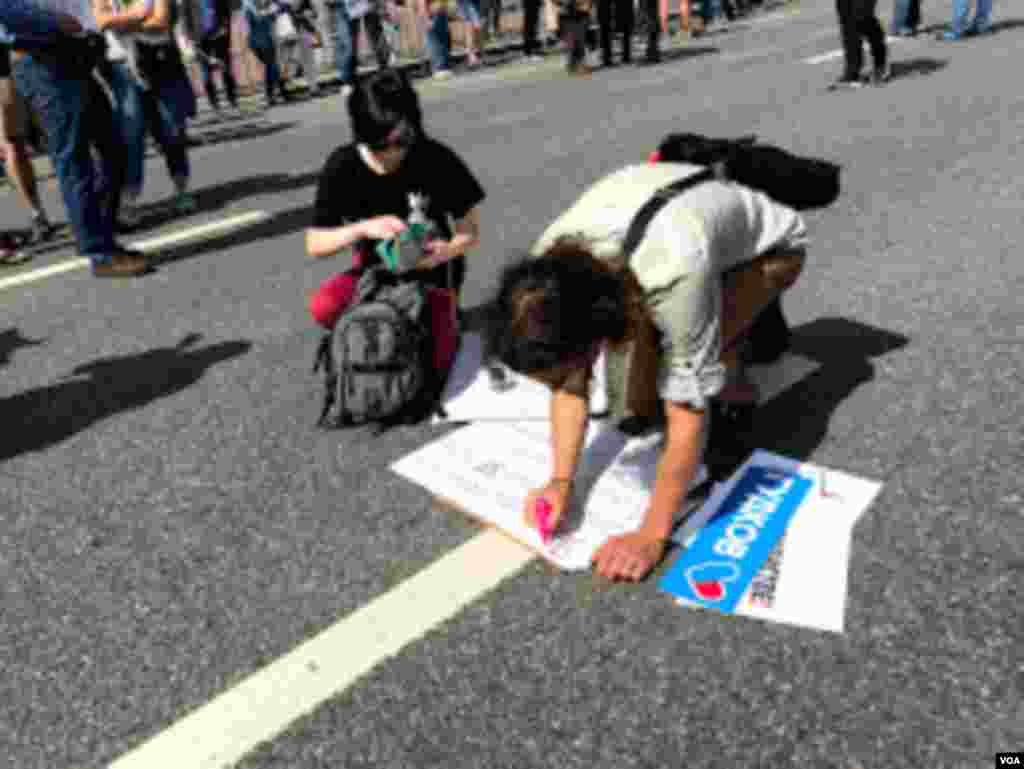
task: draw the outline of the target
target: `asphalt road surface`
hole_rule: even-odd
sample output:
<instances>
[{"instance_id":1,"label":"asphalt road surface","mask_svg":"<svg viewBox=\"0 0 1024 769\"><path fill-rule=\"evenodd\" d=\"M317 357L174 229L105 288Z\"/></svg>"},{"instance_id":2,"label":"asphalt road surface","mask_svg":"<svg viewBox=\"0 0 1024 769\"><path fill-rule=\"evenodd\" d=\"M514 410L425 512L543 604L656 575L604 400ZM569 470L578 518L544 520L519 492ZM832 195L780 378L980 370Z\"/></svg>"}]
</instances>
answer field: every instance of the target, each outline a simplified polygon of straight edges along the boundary
<instances>
[{"instance_id":1,"label":"asphalt road surface","mask_svg":"<svg viewBox=\"0 0 1024 769\"><path fill-rule=\"evenodd\" d=\"M786 303L798 350L823 366L768 406L759 418L759 446L884 482L882 491L853 534L845 634L837 635L675 607L653 583L599 589L586 574L558 575L452 513L435 509L427 492L390 473L388 465L451 427L325 432L314 428L322 385L309 373L318 336L305 310L309 293L342 263L308 261L302 248L318 171L330 149L350 138L337 96L256 112L226 126L198 125L214 139L192 153L199 212L182 220L161 213L172 187L158 158L150 159L144 227L126 237L159 253L157 273L128 283L94 280L65 242L0 275L0 766L16 769L381 767L588 767L826 767L841 769L992 766L996 750L1024 750L1024 668L1021 582L1024 575L1023 405L1024 332L1021 201L1024 196L1024 99L1017 84L1024 38L1024 1L997 4L995 34L950 45L925 36L892 44L894 79L886 87L827 93L841 65L833 4L806 0L678 45L660 67L618 67L584 80L566 78L555 56L536 66L513 62L439 83L420 81L428 129L460 151L486 187L481 246L472 259L465 304L484 304L498 274L587 183L627 162L641 162L664 132L746 134L843 164L844 192L835 206L808 216L813 239L808 268ZM282 656L317 637L327 644L302 675L278 675L269 698L229 697L265 679ZM382 600L414 585L422 608L455 602L423 626ZM3 193L0 225L23 219L10 193ZM928 6L925 21L941 25L950 9ZM62 219L62 205L50 186L46 204ZM232 707L203 707L225 692Z\"/></svg>"}]
</instances>

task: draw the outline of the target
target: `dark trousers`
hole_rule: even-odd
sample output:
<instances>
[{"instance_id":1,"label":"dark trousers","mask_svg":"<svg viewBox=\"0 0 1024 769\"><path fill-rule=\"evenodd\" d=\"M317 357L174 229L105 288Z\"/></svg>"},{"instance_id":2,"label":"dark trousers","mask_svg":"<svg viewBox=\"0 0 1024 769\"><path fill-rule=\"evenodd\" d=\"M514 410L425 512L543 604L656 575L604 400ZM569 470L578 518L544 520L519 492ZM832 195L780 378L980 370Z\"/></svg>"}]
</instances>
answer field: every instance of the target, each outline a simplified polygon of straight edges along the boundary
<instances>
[{"instance_id":1,"label":"dark trousers","mask_svg":"<svg viewBox=\"0 0 1024 769\"><path fill-rule=\"evenodd\" d=\"M378 12L372 11L359 18L351 20L352 48L352 56L355 63L354 66L358 68L359 52L360 30L363 29L374 52L379 68L384 69L388 67L390 62L390 49L383 31L382 21Z\"/></svg>"},{"instance_id":2,"label":"dark trousers","mask_svg":"<svg viewBox=\"0 0 1024 769\"><path fill-rule=\"evenodd\" d=\"M640 9L644 17L647 33L647 40L646 57L650 59L659 57L659 45L661 32L659 15L658 0L640 0Z\"/></svg>"},{"instance_id":3,"label":"dark trousers","mask_svg":"<svg viewBox=\"0 0 1024 769\"><path fill-rule=\"evenodd\" d=\"M199 47L204 56L199 58L200 66L204 81L205 90L211 106L216 108L220 105L216 86L213 79L213 68L207 58L220 62L224 88L229 102L233 107L238 107L237 85L233 72L230 50L230 41L228 33L215 37L206 39L201 42Z\"/></svg>"},{"instance_id":4,"label":"dark trousers","mask_svg":"<svg viewBox=\"0 0 1024 769\"><path fill-rule=\"evenodd\" d=\"M884 67L887 61L887 49L884 30L875 13L878 0L837 0L837 9L841 34L845 57L845 67L844 78L853 79L860 77L863 61L863 40L866 38L870 47L873 63L876 69Z\"/></svg>"},{"instance_id":5,"label":"dark trousers","mask_svg":"<svg viewBox=\"0 0 1024 769\"><path fill-rule=\"evenodd\" d=\"M610 64L612 60L612 47L613 31L622 34L622 58L624 62L629 62L631 58L631 45L635 19L634 14L633 0L598 0L598 20L600 28L600 40L603 64ZM614 5L614 27L613 24L613 3Z\"/></svg>"},{"instance_id":6,"label":"dark trousers","mask_svg":"<svg viewBox=\"0 0 1024 769\"><path fill-rule=\"evenodd\" d=\"M115 230L124 176L123 149L108 98L91 75L75 69L75 64L58 61L55 56L31 54L12 62L13 78L19 92L36 111L46 135L47 149L58 179L70 222L81 254L96 262L105 262L116 248Z\"/></svg>"},{"instance_id":7,"label":"dark trousers","mask_svg":"<svg viewBox=\"0 0 1024 769\"><path fill-rule=\"evenodd\" d=\"M538 41L538 29L540 16L541 0L523 0L523 47L524 55L533 55L538 53L540 48Z\"/></svg>"}]
</instances>

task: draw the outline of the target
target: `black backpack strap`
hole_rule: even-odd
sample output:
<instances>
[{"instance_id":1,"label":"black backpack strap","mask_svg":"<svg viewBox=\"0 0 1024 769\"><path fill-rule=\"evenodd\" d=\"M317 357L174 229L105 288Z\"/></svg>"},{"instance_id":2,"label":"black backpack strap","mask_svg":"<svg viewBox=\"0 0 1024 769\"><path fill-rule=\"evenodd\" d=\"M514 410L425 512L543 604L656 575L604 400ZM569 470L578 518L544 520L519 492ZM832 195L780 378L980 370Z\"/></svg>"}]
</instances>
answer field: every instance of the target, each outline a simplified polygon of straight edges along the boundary
<instances>
[{"instance_id":1,"label":"black backpack strap","mask_svg":"<svg viewBox=\"0 0 1024 769\"><path fill-rule=\"evenodd\" d=\"M659 211L671 200L686 191L702 183L718 178L714 169L709 168L668 185L655 192L636 213L631 221L622 245L622 254L628 259L640 244L650 223Z\"/></svg>"},{"instance_id":2,"label":"black backpack strap","mask_svg":"<svg viewBox=\"0 0 1024 769\"><path fill-rule=\"evenodd\" d=\"M317 427L324 427L328 416L336 400L336 390L337 377L334 367L331 348L332 332L328 332L322 338L317 351L313 370L313 374L323 368L325 375L325 391L323 407L317 423Z\"/></svg>"}]
</instances>

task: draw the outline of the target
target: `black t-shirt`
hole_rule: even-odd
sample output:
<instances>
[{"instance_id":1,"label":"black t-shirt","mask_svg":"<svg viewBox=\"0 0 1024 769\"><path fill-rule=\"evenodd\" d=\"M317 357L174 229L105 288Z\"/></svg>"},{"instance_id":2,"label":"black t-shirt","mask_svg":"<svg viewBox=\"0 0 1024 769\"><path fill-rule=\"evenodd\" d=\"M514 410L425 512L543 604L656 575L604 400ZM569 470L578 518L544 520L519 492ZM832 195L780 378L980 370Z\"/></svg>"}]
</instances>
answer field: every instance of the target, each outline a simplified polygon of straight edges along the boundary
<instances>
[{"instance_id":1,"label":"black t-shirt","mask_svg":"<svg viewBox=\"0 0 1024 769\"><path fill-rule=\"evenodd\" d=\"M436 227L440 237L450 239L453 234L448 218L459 220L484 199L485 193L465 163L447 145L423 136L407 152L400 167L392 174L380 175L370 169L361 157L356 144L342 146L330 155L320 175L316 197L313 226L320 228L337 227L378 216L392 215L407 221L410 214L410 194L427 196L426 214Z\"/></svg>"},{"instance_id":2,"label":"black t-shirt","mask_svg":"<svg viewBox=\"0 0 1024 769\"><path fill-rule=\"evenodd\" d=\"M6 44L0 44L0 79L10 78L11 76L10 46Z\"/></svg>"}]
</instances>

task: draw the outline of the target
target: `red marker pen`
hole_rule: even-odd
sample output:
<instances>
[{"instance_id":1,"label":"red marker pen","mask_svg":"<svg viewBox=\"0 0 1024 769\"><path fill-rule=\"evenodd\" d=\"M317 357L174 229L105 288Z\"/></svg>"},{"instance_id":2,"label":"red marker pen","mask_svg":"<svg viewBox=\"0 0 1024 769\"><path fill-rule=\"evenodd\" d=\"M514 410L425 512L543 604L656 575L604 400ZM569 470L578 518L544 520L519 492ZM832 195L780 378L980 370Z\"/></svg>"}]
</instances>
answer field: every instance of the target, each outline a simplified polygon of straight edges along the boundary
<instances>
[{"instance_id":1,"label":"red marker pen","mask_svg":"<svg viewBox=\"0 0 1024 769\"><path fill-rule=\"evenodd\" d=\"M549 518L553 511L550 503L545 498L541 497L535 501L534 511L539 533L543 542L546 544L550 541L552 534L552 530L550 526Z\"/></svg>"}]
</instances>

